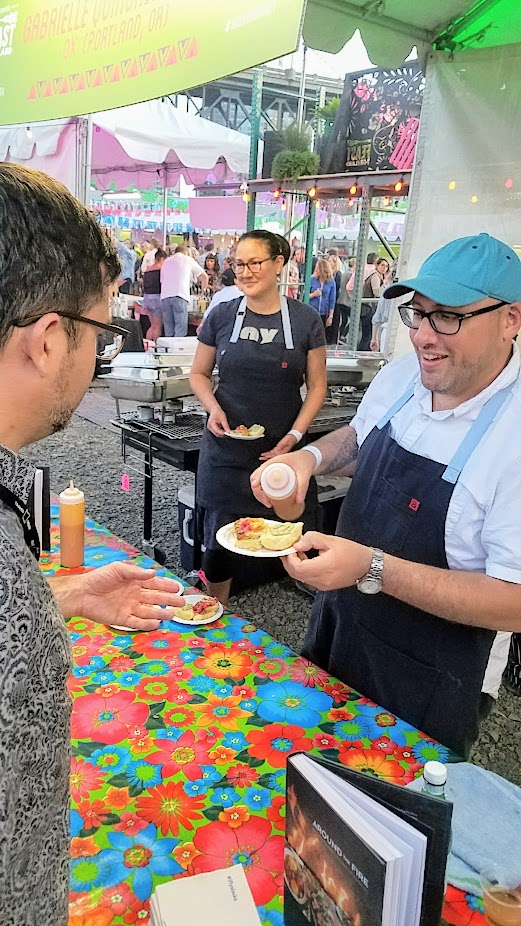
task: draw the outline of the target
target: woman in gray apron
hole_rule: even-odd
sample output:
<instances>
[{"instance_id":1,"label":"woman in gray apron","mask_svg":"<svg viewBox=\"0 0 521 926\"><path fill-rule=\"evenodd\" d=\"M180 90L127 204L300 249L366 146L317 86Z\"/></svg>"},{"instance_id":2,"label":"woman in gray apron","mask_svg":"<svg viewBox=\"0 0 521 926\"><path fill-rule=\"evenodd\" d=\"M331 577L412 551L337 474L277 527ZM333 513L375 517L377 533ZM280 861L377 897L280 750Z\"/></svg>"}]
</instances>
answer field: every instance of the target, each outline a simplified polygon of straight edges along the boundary
<instances>
[{"instance_id":1,"label":"woman in gray apron","mask_svg":"<svg viewBox=\"0 0 521 926\"><path fill-rule=\"evenodd\" d=\"M309 306L279 295L278 278L291 253L288 242L281 236L262 230L255 230L242 236L237 247L235 272L244 297L216 306L203 323L190 379L193 391L209 413L201 447L197 477L196 501L203 520L202 537L206 550L202 561L210 593L226 604L239 558L220 547L215 538L218 528L240 517L266 515L266 508L252 497L249 477L262 460L293 450L302 440L324 400L326 388L325 343L323 326L317 313ZM254 441L240 441L226 436L226 432L242 425L260 424L265 428L264 438ZM308 490L304 518L306 530L316 523L318 511L316 484ZM216 365L220 384L214 394L211 379ZM304 382L308 391L303 403L300 391Z\"/></svg>"}]
</instances>

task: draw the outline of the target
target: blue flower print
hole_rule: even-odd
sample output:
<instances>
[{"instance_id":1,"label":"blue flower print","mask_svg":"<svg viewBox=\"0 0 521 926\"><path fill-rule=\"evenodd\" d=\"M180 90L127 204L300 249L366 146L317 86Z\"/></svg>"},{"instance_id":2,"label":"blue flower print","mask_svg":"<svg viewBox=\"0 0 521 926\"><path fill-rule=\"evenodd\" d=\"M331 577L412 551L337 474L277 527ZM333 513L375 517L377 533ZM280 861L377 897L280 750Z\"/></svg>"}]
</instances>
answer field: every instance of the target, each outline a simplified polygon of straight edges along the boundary
<instances>
[{"instance_id":1,"label":"blue flower print","mask_svg":"<svg viewBox=\"0 0 521 926\"><path fill-rule=\"evenodd\" d=\"M247 711L252 713L255 712L257 705L255 699L245 699L240 702L240 708Z\"/></svg>"},{"instance_id":2,"label":"blue flower print","mask_svg":"<svg viewBox=\"0 0 521 926\"><path fill-rule=\"evenodd\" d=\"M172 741L176 741L182 736L185 731L184 729L175 727L168 727L156 731L156 739L167 739Z\"/></svg>"},{"instance_id":3,"label":"blue flower print","mask_svg":"<svg viewBox=\"0 0 521 926\"><path fill-rule=\"evenodd\" d=\"M141 675L139 673L131 671L126 671L125 673L118 675L117 682L121 687L126 688L134 688L138 683L141 679Z\"/></svg>"},{"instance_id":4,"label":"blue flower print","mask_svg":"<svg viewBox=\"0 0 521 926\"><path fill-rule=\"evenodd\" d=\"M382 708L376 706L366 705L360 705L358 708L358 714L370 723L370 732L367 734L370 739L378 739L382 736L388 736L390 740L400 746L406 746L406 733L411 731L416 732L414 727Z\"/></svg>"},{"instance_id":5,"label":"blue flower print","mask_svg":"<svg viewBox=\"0 0 521 926\"><path fill-rule=\"evenodd\" d=\"M265 906L257 908L261 924L261 926L284 926L284 918L281 912L274 910L268 911Z\"/></svg>"},{"instance_id":6,"label":"blue flower print","mask_svg":"<svg viewBox=\"0 0 521 926\"><path fill-rule=\"evenodd\" d=\"M259 787L250 787L246 790L243 801L250 810L261 810L269 806L272 798L271 793L267 788Z\"/></svg>"},{"instance_id":7,"label":"blue flower print","mask_svg":"<svg viewBox=\"0 0 521 926\"><path fill-rule=\"evenodd\" d=\"M226 808L231 807L240 800L239 794L232 788L220 787L216 787L210 797L211 803Z\"/></svg>"},{"instance_id":8,"label":"blue flower print","mask_svg":"<svg viewBox=\"0 0 521 926\"><path fill-rule=\"evenodd\" d=\"M168 665L166 662L158 660L151 660L143 663L137 667L139 671L148 676L160 676L167 675L170 670Z\"/></svg>"},{"instance_id":9,"label":"blue flower print","mask_svg":"<svg viewBox=\"0 0 521 926\"><path fill-rule=\"evenodd\" d=\"M142 791L161 783L162 779L161 772L161 766L149 763L144 759L139 759L129 764L126 769L125 774L132 786L138 788Z\"/></svg>"},{"instance_id":10,"label":"blue flower print","mask_svg":"<svg viewBox=\"0 0 521 926\"><path fill-rule=\"evenodd\" d=\"M111 645L116 647L120 649L125 649L131 646L132 642L132 637L129 635L125 635L117 632L113 641L111 641Z\"/></svg>"},{"instance_id":11,"label":"blue flower print","mask_svg":"<svg viewBox=\"0 0 521 926\"><path fill-rule=\"evenodd\" d=\"M184 664L188 664L192 663L198 658L200 654L193 650L187 650L180 653L180 657Z\"/></svg>"},{"instance_id":12,"label":"blue flower print","mask_svg":"<svg viewBox=\"0 0 521 926\"><path fill-rule=\"evenodd\" d=\"M227 626L224 628L213 628L205 633L205 637L213 642L221 642L226 643L230 641L236 642L238 640L243 638L244 634L240 628L234 628Z\"/></svg>"},{"instance_id":13,"label":"blue flower print","mask_svg":"<svg viewBox=\"0 0 521 926\"><path fill-rule=\"evenodd\" d=\"M245 737L244 734L239 731L228 731L225 735L222 741L222 744L225 748L232 749L238 752L248 747L248 742Z\"/></svg>"},{"instance_id":14,"label":"blue flower print","mask_svg":"<svg viewBox=\"0 0 521 926\"><path fill-rule=\"evenodd\" d=\"M100 686L109 685L116 680L116 676L114 672L109 669L104 669L95 673L92 677L92 682Z\"/></svg>"},{"instance_id":15,"label":"blue flower print","mask_svg":"<svg viewBox=\"0 0 521 926\"><path fill-rule=\"evenodd\" d=\"M356 715L350 720L337 721L334 725L334 735L343 741L354 742L364 738L371 738L372 732L372 726L370 721L366 718Z\"/></svg>"},{"instance_id":16,"label":"blue flower print","mask_svg":"<svg viewBox=\"0 0 521 926\"><path fill-rule=\"evenodd\" d=\"M229 697L232 693L232 686L227 684L219 683L214 687L213 691L215 695L221 698Z\"/></svg>"},{"instance_id":17,"label":"blue flower print","mask_svg":"<svg viewBox=\"0 0 521 926\"><path fill-rule=\"evenodd\" d=\"M290 648L284 644L274 640L264 646L266 656L270 658L275 658L283 660L293 654Z\"/></svg>"},{"instance_id":18,"label":"blue flower print","mask_svg":"<svg viewBox=\"0 0 521 926\"><path fill-rule=\"evenodd\" d=\"M115 775L123 772L132 758L130 751L126 748L115 746L107 746L102 749L98 749L93 752L90 761L99 767Z\"/></svg>"},{"instance_id":19,"label":"blue flower print","mask_svg":"<svg viewBox=\"0 0 521 926\"><path fill-rule=\"evenodd\" d=\"M332 698L324 692L309 688L292 681L270 682L258 688L259 703L257 709L258 715L271 723L279 722L307 727L317 726L321 719L321 713L330 709L333 703Z\"/></svg>"},{"instance_id":20,"label":"blue flower print","mask_svg":"<svg viewBox=\"0 0 521 926\"><path fill-rule=\"evenodd\" d=\"M449 756L449 750L444 746L434 741L426 740L421 740L411 748L412 753L419 763L424 764L428 761L434 760L446 763Z\"/></svg>"},{"instance_id":21,"label":"blue flower print","mask_svg":"<svg viewBox=\"0 0 521 926\"><path fill-rule=\"evenodd\" d=\"M465 896L466 903L470 910L477 911L484 915L484 899L473 894L468 893Z\"/></svg>"},{"instance_id":22,"label":"blue flower print","mask_svg":"<svg viewBox=\"0 0 521 926\"><path fill-rule=\"evenodd\" d=\"M192 781L188 781L183 784L183 789L188 796L193 797L197 797L206 793L211 788L213 788L214 784L211 780L202 778Z\"/></svg>"},{"instance_id":23,"label":"blue flower print","mask_svg":"<svg viewBox=\"0 0 521 926\"><path fill-rule=\"evenodd\" d=\"M157 838L157 831L155 825L151 824L131 838L123 832L110 831L107 835L108 840L113 848L103 850L96 856L92 857L104 872L104 878L101 883L108 888L131 878L133 891L140 901L145 901L151 894L153 883L152 874L168 878L184 870L172 857L172 852L180 840L173 838Z\"/></svg>"},{"instance_id":24,"label":"blue flower print","mask_svg":"<svg viewBox=\"0 0 521 926\"><path fill-rule=\"evenodd\" d=\"M202 774L202 778L206 781L213 783L217 783L221 780L222 776L215 768L214 766L208 765L201 766Z\"/></svg>"},{"instance_id":25,"label":"blue flower print","mask_svg":"<svg viewBox=\"0 0 521 926\"><path fill-rule=\"evenodd\" d=\"M198 693L206 693L209 691L213 690L215 684L215 680L209 677L203 676L205 675L200 675L190 680L190 688L193 692Z\"/></svg>"},{"instance_id":26,"label":"blue flower print","mask_svg":"<svg viewBox=\"0 0 521 926\"><path fill-rule=\"evenodd\" d=\"M117 882L110 880L112 875L112 868L110 860L101 858L102 852L95 856L81 857L72 860L70 866L70 886L73 892L89 892L96 888L104 886L111 886ZM128 877L128 870L125 875Z\"/></svg>"},{"instance_id":27,"label":"blue flower print","mask_svg":"<svg viewBox=\"0 0 521 926\"><path fill-rule=\"evenodd\" d=\"M79 832L83 829L84 825L84 821L80 815L75 809L71 809L70 814L70 830L71 838L78 836Z\"/></svg>"},{"instance_id":28,"label":"blue flower print","mask_svg":"<svg viewBox=\"0 0 521 926\"><path fill-rule=\"evenodd\" d=\"M270 775L268 782L270 790L274 791L278 793L285 793L286 777L286 773L284 769L281 770Z\"/></svg>"}]
</instances>

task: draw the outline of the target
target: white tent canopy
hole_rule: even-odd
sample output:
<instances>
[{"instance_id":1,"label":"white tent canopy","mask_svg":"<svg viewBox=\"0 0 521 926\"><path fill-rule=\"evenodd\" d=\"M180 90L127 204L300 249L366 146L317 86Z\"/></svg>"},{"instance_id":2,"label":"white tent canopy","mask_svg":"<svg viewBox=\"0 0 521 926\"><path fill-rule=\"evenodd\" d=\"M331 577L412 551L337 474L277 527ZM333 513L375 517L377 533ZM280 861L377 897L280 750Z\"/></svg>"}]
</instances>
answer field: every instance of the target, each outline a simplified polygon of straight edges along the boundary
<instances>
[{"instance_id":1,"label":"white tent canopy","mask_svg":"<svg viewBox=\"0 0 521 926\"><path fill-rule=\"evenodd\" d=\"M209 174L220 182L229 176L248 175L250 137L199 117L180 112L167 100L155 100L93 115L92 174L99 189L106 189L112 185L123 190L133 185L139 188L150 188L160 179L161 185L174 186L181 173L189 183L204 183ZM30 125L0 127L0 159L16 161L45 171L73 188L70 178L75 169L75 152L79 139L77 118Z\"/></svg>"}]
</instances>

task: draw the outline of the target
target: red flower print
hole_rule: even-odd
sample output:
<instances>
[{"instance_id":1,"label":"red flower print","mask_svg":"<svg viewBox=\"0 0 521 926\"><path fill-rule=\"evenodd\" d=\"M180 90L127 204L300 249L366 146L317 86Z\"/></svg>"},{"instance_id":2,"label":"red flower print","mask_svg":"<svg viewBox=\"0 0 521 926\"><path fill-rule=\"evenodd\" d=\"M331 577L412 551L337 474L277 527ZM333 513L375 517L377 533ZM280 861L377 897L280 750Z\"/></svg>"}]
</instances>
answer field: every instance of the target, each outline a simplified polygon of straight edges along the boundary
<instances>
[{"instance_id":1,"label":"red flower print","mask_svg":"<svg viewBox=\"0 0 521 926\"><path fill-rule=\"evenodd\" d=\"M170 667L170 671L169 675L178 682L184 680L191 678L192 672L190 665L185 664L179 656L176 656L171 658L169 656L165 661Z\"/></svg>"},{"instance_id":2,"label":"red flower print","mask_svg":"<svg viewBox=\"0 0 521 926\"><path fill-rule=\"evenodd\" d=\"M84 666L90 662L91 654L94 654L94 649L88 644L88 638L83 638L73 643L71 647L74 663L75 665Z\"/></svg>"},{"instance_id":3,"label":"red flower print","mask_svg":"<svg viewBox=\"0 0 521 926\"><path fill-rule=\"evenodd\" d=\"M204 799L188 797L183 789L183 781L177 781L159 785L150 789L147 794L140 795L136 801L136 810L138 815L150 823L154 823L161 831L164 837L169 831L174 835L178 834L180 826L186 829L193 829L193 821L203 819L202 811L205 803Z\"/></svg>"},{"instance_id":4,"label":"red flower print","mask_svg":"<svg viewBox=\"0 0 521 926\"><path fill-rule=\"evenodd\" d=\"M234 759L236 755L236 751L222 746L220 746L209 753L209 758L217 765L225 765Z\"/></svg>"},{"instance_id":5,"label":"red flower print","mask_svg":"<svg viewBox=\"0 0 521 926\"><path fill-rule=\"evenodd\" d=\"M105 698L109 698L113 696L121 691L121 686L115 682L110 684L101 686L96 689L96 694L98 694Z\"/></svg>"},{"instance_id":6,"label":"red flower print","mask_svg":"<svg viewBox=\"0 0 521 926\"><path fill-rule=\"evenodd\" d=\"M353 719L355 715L346 708L331 708L328 713L328 719L335 721L349 721Z\"/></svg>"},{"instance_id":7,"label":"red flower print","mask_svg":"<svg viewBox=\"0 0 521 926\"><path fill-rule=\"evenodd\" d=\"M124 915L124 922L130 926L133 924L137 924L137 926L148 926L149 922L149 901L142 901L135 897L129 904L129 912Z\"/></svg>"},{"instance_id":8,"label":"red flower print","mask_svg":"<svg viewBox=\"0 0 521 926\"><path fill-rule=\"evenodd\" d=\"M143 820L131 813L121 813L120 822L114 825L114 829L125 833L130 836L137 834L140 830L145 828L148 824L146 820Z\"/></svg>"},{"instance_id":9,"label":"red flower print","mask_svg":"<svg viewBox=\"0 0 521 926\"><path fill-rule=\"evenodd\" d=\"M348 686L341 682L327 682L322 687L324 692L334 699L334 703L340 703L347 700L351 694L351 690Z\"/></svg>"},{"instance_id":10,"label":"red flower print","mask_svg":"<svg viewBox=\"0 0 521 926\"><path fill-rule=\"evenodd\" d=\"M100 907L104 907L112 910L114 916L122 916L126 911L131 902L135 899L135 896L126 883L122 883L111 888L106 888L98 902Z\"/></svg>"},{"instance_id":11,"label":"red flower print","mask_svg":"<svg viewBox=\"0 0 521 926\"><path fill-rule=\"evenodd\" d=\"M104 824L108 815L110 814L110 809L106 806L102 800L96 800L92 802L86 801L79 802L77 806L77 811L84 821L85 829L90 829L97 828Z\"/></svg>"},{"instance_id":12,"label":"red flower print","mask_svg":"<svg viewBox=\"0 0 521 926\"><path fill-rule=\"evenodd\" d=\"M318 733L314 735L312 742L313 747L320 750L337 749L339 748L339 744L337 739L329 734L325 733Z\"/></svg>"},{"instance_id":13,"label":"red flower print","mask_svg":"<svg viewBox=\"0 0 521 926\"><path fill-rule=\"evenodd\" d=\"M366 750L362 749L341 750L339 756L339 761L348 767L380 779L398 784L403 784L406 780L406 774L404 768L394 759L390 759L386 755L375 749Z\"/></svg>"},{"instance_id":14,"label":"red flower print","mask_svg":"<svg viewBox=\"0 0 521 926\"><path fill-rule=\"evenodd\" d=\"M235 696L240 696L241 700L246 699L250 699L256 697L256 690L252 687L245 685L240 686L235 686L232 690L232 694Z\"/></svg>"},{"instance_id":15,"label":"red flower print","mask_svg":"<svg viewBox=\"0 0 521 926\"><path fill-rule=\"evenodd\" d=\"M120 811L118 810L123 810L130 804L132 799L130 797L128 788L123 788L109 787L105 796L104 801L105 805L113 810Z\"/></svg>"},{"instance_id":16,"label":"red flower print","mask_svg":"<svg viewBox=\"0 0 521 926\"><path fill-rule=\"evenodd\" d=\"M244 764L238 764L228 769L226 777L227 782L232 786L241 788L245 788L257 782L259 778L259 773L253 768Z\"/></svg>"},{"instance_id":17,"label":"red flower print","mask_svg":"<svg viewBox=\"0 0 521 926\"><path fill-rule=\"evenodd\" d=\"M275 679L280 677L287 672L287 668L281 659L266 657L258 660L255 666L255 675L262 677Z\"/></svg>"},{"instance_id":18,"label":"red flower print","mask_svg":"<svg viewBox=\"0 0 521 926\"><path fill-rule=\"evenodd\" d=\"M164 739L155 739L155 745L160 749L147 757L150 763L162 766L161 773L164 780L182 771L190 781L202 777L201 765L209 764L207 744L203 741L199 741L192 730L188 730L176 740Z\"/></svg>"},{"instance_id":19,"label":"red flower print","mask_svg":"<svg viewBox=\"0 0 521 926\"><path fill-rule=\"evenodd\" d=\"M300 726L277 723L268 725L262 729L257 729L249 731L246 737L251 744L249 752L253 757L263 759L269 763L273 768L281 768L285 767L288 754L298 751L308 751L312 745L312 740L305 736L305 730Z\"/></svg>"},{"instance_id":20,"label":"red flower print","mask_svg":"<svg viewBox=\"0 0 521 926\"><path fill-rule=\"evenodd\" d=\"M192 842L187 842L177 846L173 851L173 855L180 866L186 870L192 863L194 859L198 854L198 852Z\"/></svg>"},{"instance_id":21,"label":"red flower print","mask_svg":"<svg viewBox=\"0 0 521 926\"><path fill-rule=\"evenodd\" d=\"M267 811L267 817L273 823L274 828L283 832L285 828L285 808L285 797L282 795L277 795L273 800Z\"/></svg>"},{"instance_id":22,"label":"red flower print","mask_svg":"<svg viewBox=\"0 0 521 926\"><path fill-rule=\"evenodd\" d=\"M105 907L100 907L88 894L80 896L69 904L69 913L68 926L110 926L113 920L113 914L111 910Z\"/></svg>"},{"instance_id":23,"label":"red flower print","mask_svg":"<svg viewBox=\"0 0 521 926\"><path fill-rule=\"evenodd\" d=\"M205 673L208 677L219 679L226 679L230 678L236 680L243 679L251 672L252 660L248 654L228 645L218 644L206 648L205 653L195 661L194 665Z\"/></svg>"},{"instance_id":24,"label":"red flower print","mask_svg":"<svg viewBox=\"0 0 521 926\"><path fill-rule=\"evenodd\" d=\"M192 725L195 719L195 714L192 709L186 708L181 705L177 705L177 706L164 712L163 714L165 727L179 727L184 728Z\"/></svg>"},{"instance_id":25,"label":"red flower print","mask_svg":"<svg viewBox=\"0 0 521 926\"><path fill-rule=\"evenodd\" d=\"M78 757L73 757L71 761L70 790L73 800L77 802L83 798L87 798L90 794L100 788L104 778L104 774L102 770Z\"/></svg>"},{"instance_id":26,"label":"red flower print","mask_svg":"<svg viewBox=\"0 0 521 926\"><path fill-rule=\"evenodd\" d=\"M382 752L388 755L393 754L396 750L396 745L392 742L388 736L382 736L377 739L371 741L371 748Z\"/></svg>"},{"instance_id":27,"label":"red flower print","mask_svg":"<svg viewBox=\"0 0 521 926\"><path fill-rule=\"evenodd\" d=\"M184 645L183 637L179 634L174 634L169 630L158 630L144 634L134 636L132 643L132 649L152 660L164 660L174 658L178 656Z\"/></svg>"},{"instance_id":28,"label":"red flower print","mask_svg":"<svg viewBox=\"0 0 521 926\"><path fill-rule=\"evenodd\" d=\"M293 663L290 674L292 679L308 687L322 686L331 679L328 673L318 667L308 660L303 658L298 658Z\"/></svg>"},{"instance_id":29,"label":"red flower print","mask_svg":"<svg viewBox=\"0 0 521 926\"><path fill-rule=\"evenodd\" d=\"M109 699L96 694L89 694L78 697L74 700L71 722L71 737L78 739L84 739L109 745L114 745L126 739L129 725L145 723L150 712L147 704L134 700L134 693L123 690Z\"/></svg>"},{"instance_id":30,"label":"red flower print","mask_svg":"<svg viewBox=\"0 0 521 926\"><path fill-rule=\"evenodd\" d=\"M219 814L218 819L232 828L236 828L242 825L249 820L251 815L248 809L245 805L237 805L233 807L223 809Z\"/></svg>"},{"instance_id":31,"label":"red flower print","mask_svg":"<svg viewBox=\"0 0 521 926\"><path fill-rule=\"evenodd\" d=\"M196 735L197 740L205 743L208 749L215 745L220 738L220 732L218 728L214 727L208 727L210 728L197 730Z\"/></svg>"},{"instance_id":32,"label":"red flower print","mask_svg":"<svg viewBox=\"0 0 521 926\"><path fill-rule=\"evenodd\" d=\"M120 655L114 656L110 661L110 670L115 672L118 671L124 672L128 670L134 670L136 661L125 655L120 653Z\"/></svg>"},{"instance_id":33,"label":"red flower print","mask_svg":"<svg viewBox=\"0 0 521 926\"><path fill-rule=\"evenodd\" d=\"M256 905L266 905L274 896L277 890L273 874L282 868L283 861L284 837L271 835L271 823L262 817L253 817L238 827L234 828L218 820L196 830L193 841L195 846L201 853L196 860L197 869L203 872L229 867L238 863L242 864Z\"/></svg>"},{"instance_id":34,"label":"red flower print","mask_svg":"<svg viewBox=\"0 0 521 926\"><path fill-rule=\"evenodd\" d=\"M86 682L85 678L79 678L71 674L67 680L67 686L68 690L71 695L75 695L81 693L84 689Z\"/></svg>"},{"instance_id":35,"label":"red flower print","mask_svg":"<svg viewBox=\"0 0 521 926\"><path fill-rule=\"evenodd\" d=\"M199 715L197 721L197 726L208 726L213 723L218 723L222 729L229 731L233 731L238 729L238 721L248 717L251 712L244 710L238 706L242 698L232 696L221 698L212 692L208 692L207 701L201 704L194 705L194 711Z\"/></svg>"},{"instance_id":36,"label":"red flower print","mask_svg":"<svg viewBox=\"0 0 521 926\"><path fill-rule=\"evenodd\" d=\"M150 677L144 676L134 689L137 696L146 701L158 702L161 701L173 701L178 691L178 686L177 681L167 676L163 677L158 676Z\"/></svg>"},{"instance_id":37,"label":"red flower print","mask_svg":"<svg viewBox=\"0 0 521 926\"><path fill-rule=\"evenodd\" d=\"M84 857L89 857L97 854L100 852L100 848L96 843L93 836L84 838L74 837L71 840L70 851L71 857L75 858Z\"/></svg>"}]
</instances>

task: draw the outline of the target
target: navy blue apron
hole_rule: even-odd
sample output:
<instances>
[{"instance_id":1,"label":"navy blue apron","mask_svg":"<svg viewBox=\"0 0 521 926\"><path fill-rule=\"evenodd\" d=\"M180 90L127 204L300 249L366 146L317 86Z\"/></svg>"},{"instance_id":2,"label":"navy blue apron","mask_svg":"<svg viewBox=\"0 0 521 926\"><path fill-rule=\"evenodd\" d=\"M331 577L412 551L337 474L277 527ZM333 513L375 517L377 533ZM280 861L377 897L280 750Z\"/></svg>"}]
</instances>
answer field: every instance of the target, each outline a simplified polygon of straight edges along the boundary
<instances>
[{"instance_id":1,"label":"navy blue apron","mask_svg":"<svg viewBox=\"0 0 521 926\"><path fill-rule=\"evenodd\" d=\"M240 441L227 437L217 438L206 428L203 435L197 474L197 503L204 511L204 542L207 548L219 547L213 537L218 527L240 516L267 516L267 509L253 497L250 484L250 475L260 465L259 456L264 452L272 449L292 427L302 407L301 388L305 372L294 346L288 301L281 296L281 319L284 338L283 343L260 344L256 340L240 338L247 307L246 297L239 301L230 341L215 359L219 374L219 385L214 395L225 412L231 430L241 424L250 425L256 423L265 426L265 437L254 441ZM316 484L313 479L306 501L305 529L315 528L318 505ZM277 316L264 316L266 326Z\"/></svg>"},{"instance_id":2,"label":"navy blue apron","mask_svg":"<svg viewBox=\"0 0 521 926\"><path fill-rule=\"evenodd\" d=\"M317 595L302 654L372 700L465 757L478 733L480 691L495 632L446 621L383 593L365 596L355 586ZM390 433L390 421L415 393L412 385L372 430L360 448L355 475L339 515L336 534L406 560L445 569L449 569L445 549L445 524L450 501L461 471L510 394L512 385L498 392L485 404L448 466L419 456L399 446Z\"/></svg>"}]
</instances>

